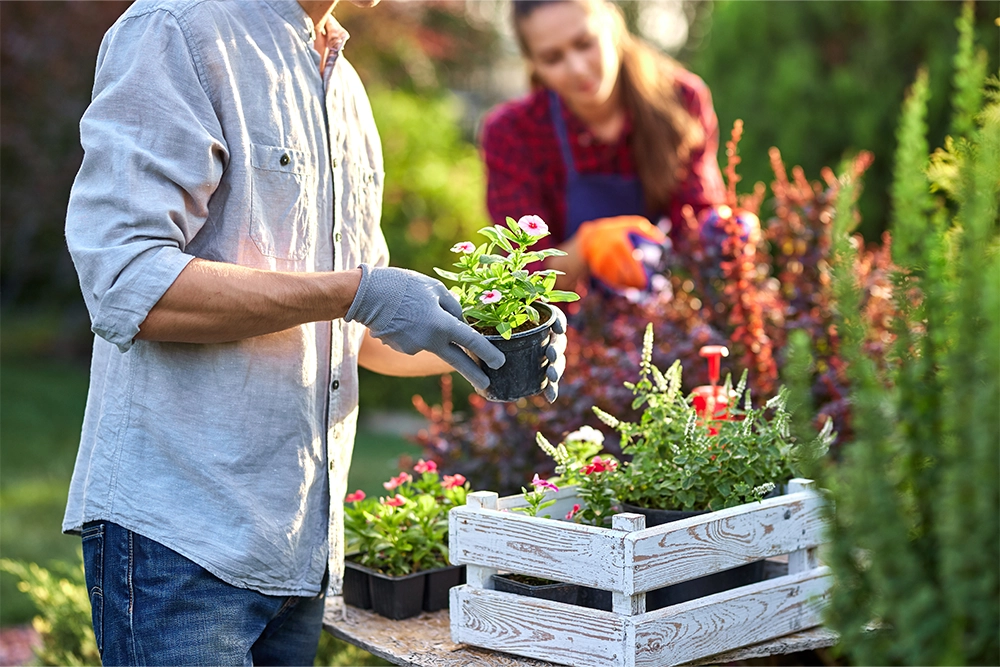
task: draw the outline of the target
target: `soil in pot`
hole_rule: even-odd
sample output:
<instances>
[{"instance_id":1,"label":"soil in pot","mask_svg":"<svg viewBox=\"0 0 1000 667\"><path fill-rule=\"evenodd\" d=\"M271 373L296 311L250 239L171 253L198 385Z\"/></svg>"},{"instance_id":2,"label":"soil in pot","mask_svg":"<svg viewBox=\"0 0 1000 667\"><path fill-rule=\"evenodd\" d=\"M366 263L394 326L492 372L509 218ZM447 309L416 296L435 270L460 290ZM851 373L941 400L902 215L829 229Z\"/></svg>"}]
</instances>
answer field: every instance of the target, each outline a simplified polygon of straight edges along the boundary
<instances>
[{"instance_id":1,"label":"soil in pot","mask_svg":"<svg viewBox=\"0 0 1000 667\"><path fill-rule=\"evenodd\" d=\"M542 324L524 331L513 333L507 341L499 335L489 334L485 337L505 354L506 362L498 369L492 369L480 360L479 365L490 379L490 386L482 391L476 390L486 399L496 402L510 402L540 393L544 388L548 363L545 352L549 342L550 331L557 315L547 306L538 303L537 308L542 318Z\"/></svg>"},{"instance_id":2,"label":"soil in pot","mask_svg":"<svg viewBox=\"0 0 1000 667\"><path fill-rule=\"evenodd\" d=\"M371 609L370 586L369 582L371 570L359 564L349 560L345 560L345 568L343 584L343 597L346 604L363 609Z\"/></svg>"},{"instance_id":3,"label":"soil in pot","mask_svg":"<svg viewBox=\"0 0 1000 667\"><path fill-rule=\"evenodd\" d=\"M418 615L423 609L423 604L426 575L425 571L403 576L393 577L374 571L370 571L370 589L372 609L379 615L395 620L401 620Z\"/></svg>"},{"instance_id":4,"label":"soil in pot","mask_svg":"<svg viewBox=\"0 0 1000 667\"><path fill-rule=\"evenodd\" d=\"M577 604L580 586L573 584L561 583L524 575L492 575L494 590L570 604Z\"/></svg>"},{"instance_id":5,"label":"soil in pot","mask_svg":"<svg viewBox=\"0 0 1000 667\"><path fill-rule=\"evenodd\" d=\"M426 580L423 601L423 610L430 612L438 611L442 609L448 608L450 599L450 589L465 582L465 565L440 568L426 571Z\"/></svg>"},{"instance_id":6,"label":"soil in pot","mask_svg":"<svg viewBox=\"0 0 1000 667\"><path fill-rule=\"evenodd\" d=\"M759 561L648 592L646 596L646 604L647 612L765 580L766 576L764 562ZM706 511L690 511L650 509L622 503L622 511L640 514L646 516L646 526L651 527L708 513Z\"/></svg>"}]
</instances>

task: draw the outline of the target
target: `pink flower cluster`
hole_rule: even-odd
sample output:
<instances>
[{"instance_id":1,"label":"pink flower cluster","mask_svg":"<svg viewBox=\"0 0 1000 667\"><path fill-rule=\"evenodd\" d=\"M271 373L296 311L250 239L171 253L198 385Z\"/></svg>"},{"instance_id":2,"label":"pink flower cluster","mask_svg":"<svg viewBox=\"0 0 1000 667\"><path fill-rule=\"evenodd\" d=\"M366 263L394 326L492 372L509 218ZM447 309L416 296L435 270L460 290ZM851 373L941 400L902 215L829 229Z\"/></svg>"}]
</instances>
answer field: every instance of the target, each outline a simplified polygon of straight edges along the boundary
<instances>
[{"instance_id":1,"label":"pink flower cluster","mask_svg":"<svg viewBox=\"0 0 1000 667\"><path fill-rule=\"evenodd\" d=\"M581 471L584 475L592 475L590 474L613 471L617 468L617 462L612 459L602 459L598 456L595 456L590 463L582 468Z\"/></svg>"},{"instance_id":2,"label":"pink flower cluster","mask_svg":"<svg viewBox=\"0 0 1000 667\"><path fill-rule=\"evenodd\" d=\"M548 233L548 228L546 223L538 215L525 215L520 218L517 223L519 227L531 236L537 237L542 236Z\"/></svg>"},{"instance_id":3,"label":"pink flower cluster","mask_svg":"<svg viewBox=\"0 0 1000 667\"><path fill-rule=\"evenodd\" d=\"M414 471L422 474L425 473L432 473L437 472L437 465L435 461L425 461L421 458L414 466Z\"/></svg>"},{"instance_id":4,"label":"pink flower cluster","mask_svg":"<svg viewBox=\"0 0 1000 667\"><path fill-rule=\"evenodd\" d=\"M348 494L345 498L345 503L350 503L359 502L365 499L366 495L364 491L359 489L352 493Z\"/></svg>"},{"instance_id":5,"label":"pink flower cluster","mask_svg":"<svg viewBox=\"0 0 1000 667\"><path fill-rule=\"evenodd\" d=\"M397 476L382 484L385 489L391 491L402 485L402 484L412 482L412 475L406 472L402 472Z\"/></svg>"},{"instance_id":6,"label":"pink flower cluster","mask_svg":"<svg viewBox=\"0 0 1000 667\"><path fill-rule=\"evenodd\" d=\"M442 486L446 489L456 488L464 485L467 480L463 475L459 474L453 475L444 475Z\"/></svg>"},{"instance_id":7,"label":"pink flower cluster","mask_svg":"<svg viewBox=\"0 0 1000 667\"><path fill-rule=\"evenodd\" d=\"M559 491L558 486L546 480L541 480L536 472L530 484L537 490L539 489L548 490L555 492Z\"/></svg>"}]
</instances>

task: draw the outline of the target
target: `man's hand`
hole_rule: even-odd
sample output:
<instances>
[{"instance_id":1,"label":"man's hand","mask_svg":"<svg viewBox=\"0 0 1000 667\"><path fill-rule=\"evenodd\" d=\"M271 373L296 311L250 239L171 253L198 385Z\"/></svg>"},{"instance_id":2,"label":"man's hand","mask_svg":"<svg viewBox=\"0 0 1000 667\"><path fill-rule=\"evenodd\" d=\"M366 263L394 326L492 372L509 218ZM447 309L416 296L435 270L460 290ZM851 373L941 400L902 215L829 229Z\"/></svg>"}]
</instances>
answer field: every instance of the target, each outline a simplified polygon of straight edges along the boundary
<instances>
[{"instance_id":1,"label":"man's hand","mask_svg":"<svg viewBox=\"0 0 1000 667\"><path fill-rule=\"evenodd\" d=\"M577 233L580 250L592 276L617 289L631 288L644 289L648 287L649 277L643 263L642 253L644 244L657 251L667 239L662 231L641 216L620 216L600 219L583 223Z\"/></svg>"},{"instance_id":2,"label":"man's hand","mask_svg":"<svg viewBox=\"0 0 1000 667\"><path fill-rule=\"evenodd\" d=\"M566 329L566 318L560 309L554 306L550 306L556 314L556 320L553 324L550 335L549 344L546 350L546 356L549 362L546 373L547 381L543 391L543 395L549 403L553 403L558 396L558 390L559 382L565 369Z\"/></svg>"},{"instance_id":3,"label":"man's hand","mask_svg":"<svg viewBox=\"0 0 1000 667\"><path fill-rule=\"evenodd\" d=\"M425 350L434 353L463 375L476 389L485 389L491 382L465 350L470 351L492 368L499 368L505 361L504 355L484 337L464 322L461 305L439 280L405 269L372 267L362 263L362 278L355 297L345 319L362 323L367 327L373 336L401 353L412 354Z\"/></svg>"}]
</instances>

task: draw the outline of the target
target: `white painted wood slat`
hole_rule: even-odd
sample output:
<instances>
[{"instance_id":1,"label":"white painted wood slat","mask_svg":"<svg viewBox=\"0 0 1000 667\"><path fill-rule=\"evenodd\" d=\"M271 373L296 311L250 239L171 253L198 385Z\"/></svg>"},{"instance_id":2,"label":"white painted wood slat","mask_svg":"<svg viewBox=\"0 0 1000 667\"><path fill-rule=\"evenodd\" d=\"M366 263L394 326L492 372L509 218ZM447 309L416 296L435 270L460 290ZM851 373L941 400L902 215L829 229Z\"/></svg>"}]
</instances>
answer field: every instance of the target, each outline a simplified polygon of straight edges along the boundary
<instances>
[{"instance_id":1,"label":"white painted wood slat","mask_svg":"<svg viewBox=\"0 0 1000 667\"><path fill-rule=\"evenodd\" d=\"M450 513L449 558L453 564L474 564L571 583L622 591L625 568L623 543L626 533L568 522L542 519L511 513L465 508L453 508Z\"/></svg>"},{"instance_id":2,"label":"white painted wood slat","mask_svg":"<svg viewBox=\"0 0 1000 667\"><path fill-rule=\"evenodd\" d=\"M631 643L626 647L626 623L623 618L613 613L511 594L479 589L466 585L451 589L450 609L453 641L471 644L516 655L581 667L602 667L625 666L627 655L632 653Z\"/></svg>"},{"instance_id":3,"label":"white painted wood slat","mask_svg":"<svg viewBox=\"0 0 1000 667\"><path fill-rule=\"evenodd\" d=\"M636 652L635 667L660 667L676 665L819 625L830 582L829 570L824 567L815 570L755 584L673 606L636 617L635 648Z\"/></svg>"},{"instance_id":4,"label":"white painted wood slat","mask_svg":"<svg viewBox=\"0 0 1000 667\"><path fill-rule=\"evenodd\" d=\"M630 534L626 539L632 545L630 549L634 566L633 581L634 591L647 591L759 560L815 546L823 541L822 499L814 494L805 492L782 496L674 522Z\"/></svg>"}]
</instances>

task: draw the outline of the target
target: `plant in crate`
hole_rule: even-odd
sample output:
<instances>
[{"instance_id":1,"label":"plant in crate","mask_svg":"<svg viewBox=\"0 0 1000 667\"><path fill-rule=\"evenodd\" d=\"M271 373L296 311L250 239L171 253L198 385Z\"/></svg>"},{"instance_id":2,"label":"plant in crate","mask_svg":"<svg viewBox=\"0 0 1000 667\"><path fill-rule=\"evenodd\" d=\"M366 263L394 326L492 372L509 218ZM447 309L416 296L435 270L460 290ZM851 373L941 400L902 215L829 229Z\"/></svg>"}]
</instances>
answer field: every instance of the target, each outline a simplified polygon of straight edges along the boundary
<instances>
[{"instance_id":1,"label":"plant in crate","mask_svg":"<svg viewBox=\"0 0 1000 667\"><path fill-rule=\"evenodd\" d=\"M579 587L575 585L555 582L537 577L515 573L492 575L495 590L533 597L575 604L577 599ZM532 517L551 518L549 514L538 514L556 503L555 498L550 498L548 494L559 492L559 487L550 480L542 480L537 473L531 481L532 491L522 487L522 497L525 503L524 507L514 507L512 511Z\"/></svg>"},{"instance_id":2,"label":"plant in crate","mask_svg":"<svg viewBox=\"0 0 1000 667\"><path fill-rule=\"evenodd\" d=\"M596 407L595 411L601 420L620 434L622 453L632 458L600 482L612 488L624 511L643 514L649 527L762 499L790 477L805 457L812 460L819 456L834 438L830 421L808 447L796 447L790 432L790 416L785 406L789 395L784 387L761 407L754 408L744 373L735 389L728 377L720 395L733 397L721 412L715 405L699 410L694 395L686 396L682 388L681 366L677 361L664 373L652 363L653 327L646 327L638 382L626 384L633 394L632 409L642 409L637 421L624 421ZM651 592L648 601L651 608L657 608L761 580L764 574L762 563L752 564Z\"/></svg>"},{"instance_id":3,"label":"plant in crate","mask_svg":"<svg viewBox=\"0 0 1000 667\"><path fill-rule=\"evenodd\" d=\"M929 159L926 119L929 83L926 71L920 71L904 105L899 126L893 185L893 258L898 268L892 302L897 309L890 365L879 366L861 352L871 333L858 313L862 297L849 271L856 253L850 238L855 222L851 205L843 205L836 221L834 283L838 299L837 323L851 376L855 440L844 447L842 462L822 479L834 502L831 547L825 558L835 576L827 623L840 634L844 648L857 664L1000 664L1000 522L1000 457L997 407L1000 403L1000 256L1000 80L992 76L983 92L986 56L974 53L971 5L966 5L959 27L960 39L956 62L953 134Z\"/></svg>"},{"instance_id":4,"label":"plant in crate","mask_svg":"<svg viewBox=\"0 0 1000 667\"><path fill-rule=\"evenodd\" d=\"M539 393L544 388L546 365L545 350L551 328L561 314L547 304L576 301L580 297L574 292L553 289L559 271L551 270L528 271L528 265L555 256L566 255L558 249L528 250L532 245L549 233L545 222L537 216L527 215L516 221L508 217L506 226L494 225L478 230L488 241L478 246L469 241L457 243L451 250L460 255L453 272L434 267L441 277L459 284L450 289L460 301L465 318L508 356L501 369L491 369L484 364L480 364L491 380L490 386L481 393L488 399L501 402L512 401Z\"/></svg>"},{"instance_id":5,"label":"plant in crate","mask_svg":"<svg viewBox=\"0 0 1000 667\"><path fill-rule=\"evenodd\" d=\"M464 505L469 486L462 475L440 475L434 462L421 460L413 467L416 476L404 470L383 485L390 495L371 499L359 490L345 497L345 532L349 551L353 552L345 564L345 602L363 608L374 607L376 612L391 618L406 618L423 610L434 611L447 606L447 589L461 582L461 569L448 565L448 512L452 507Z\"/></svg>"}]
</instances>

